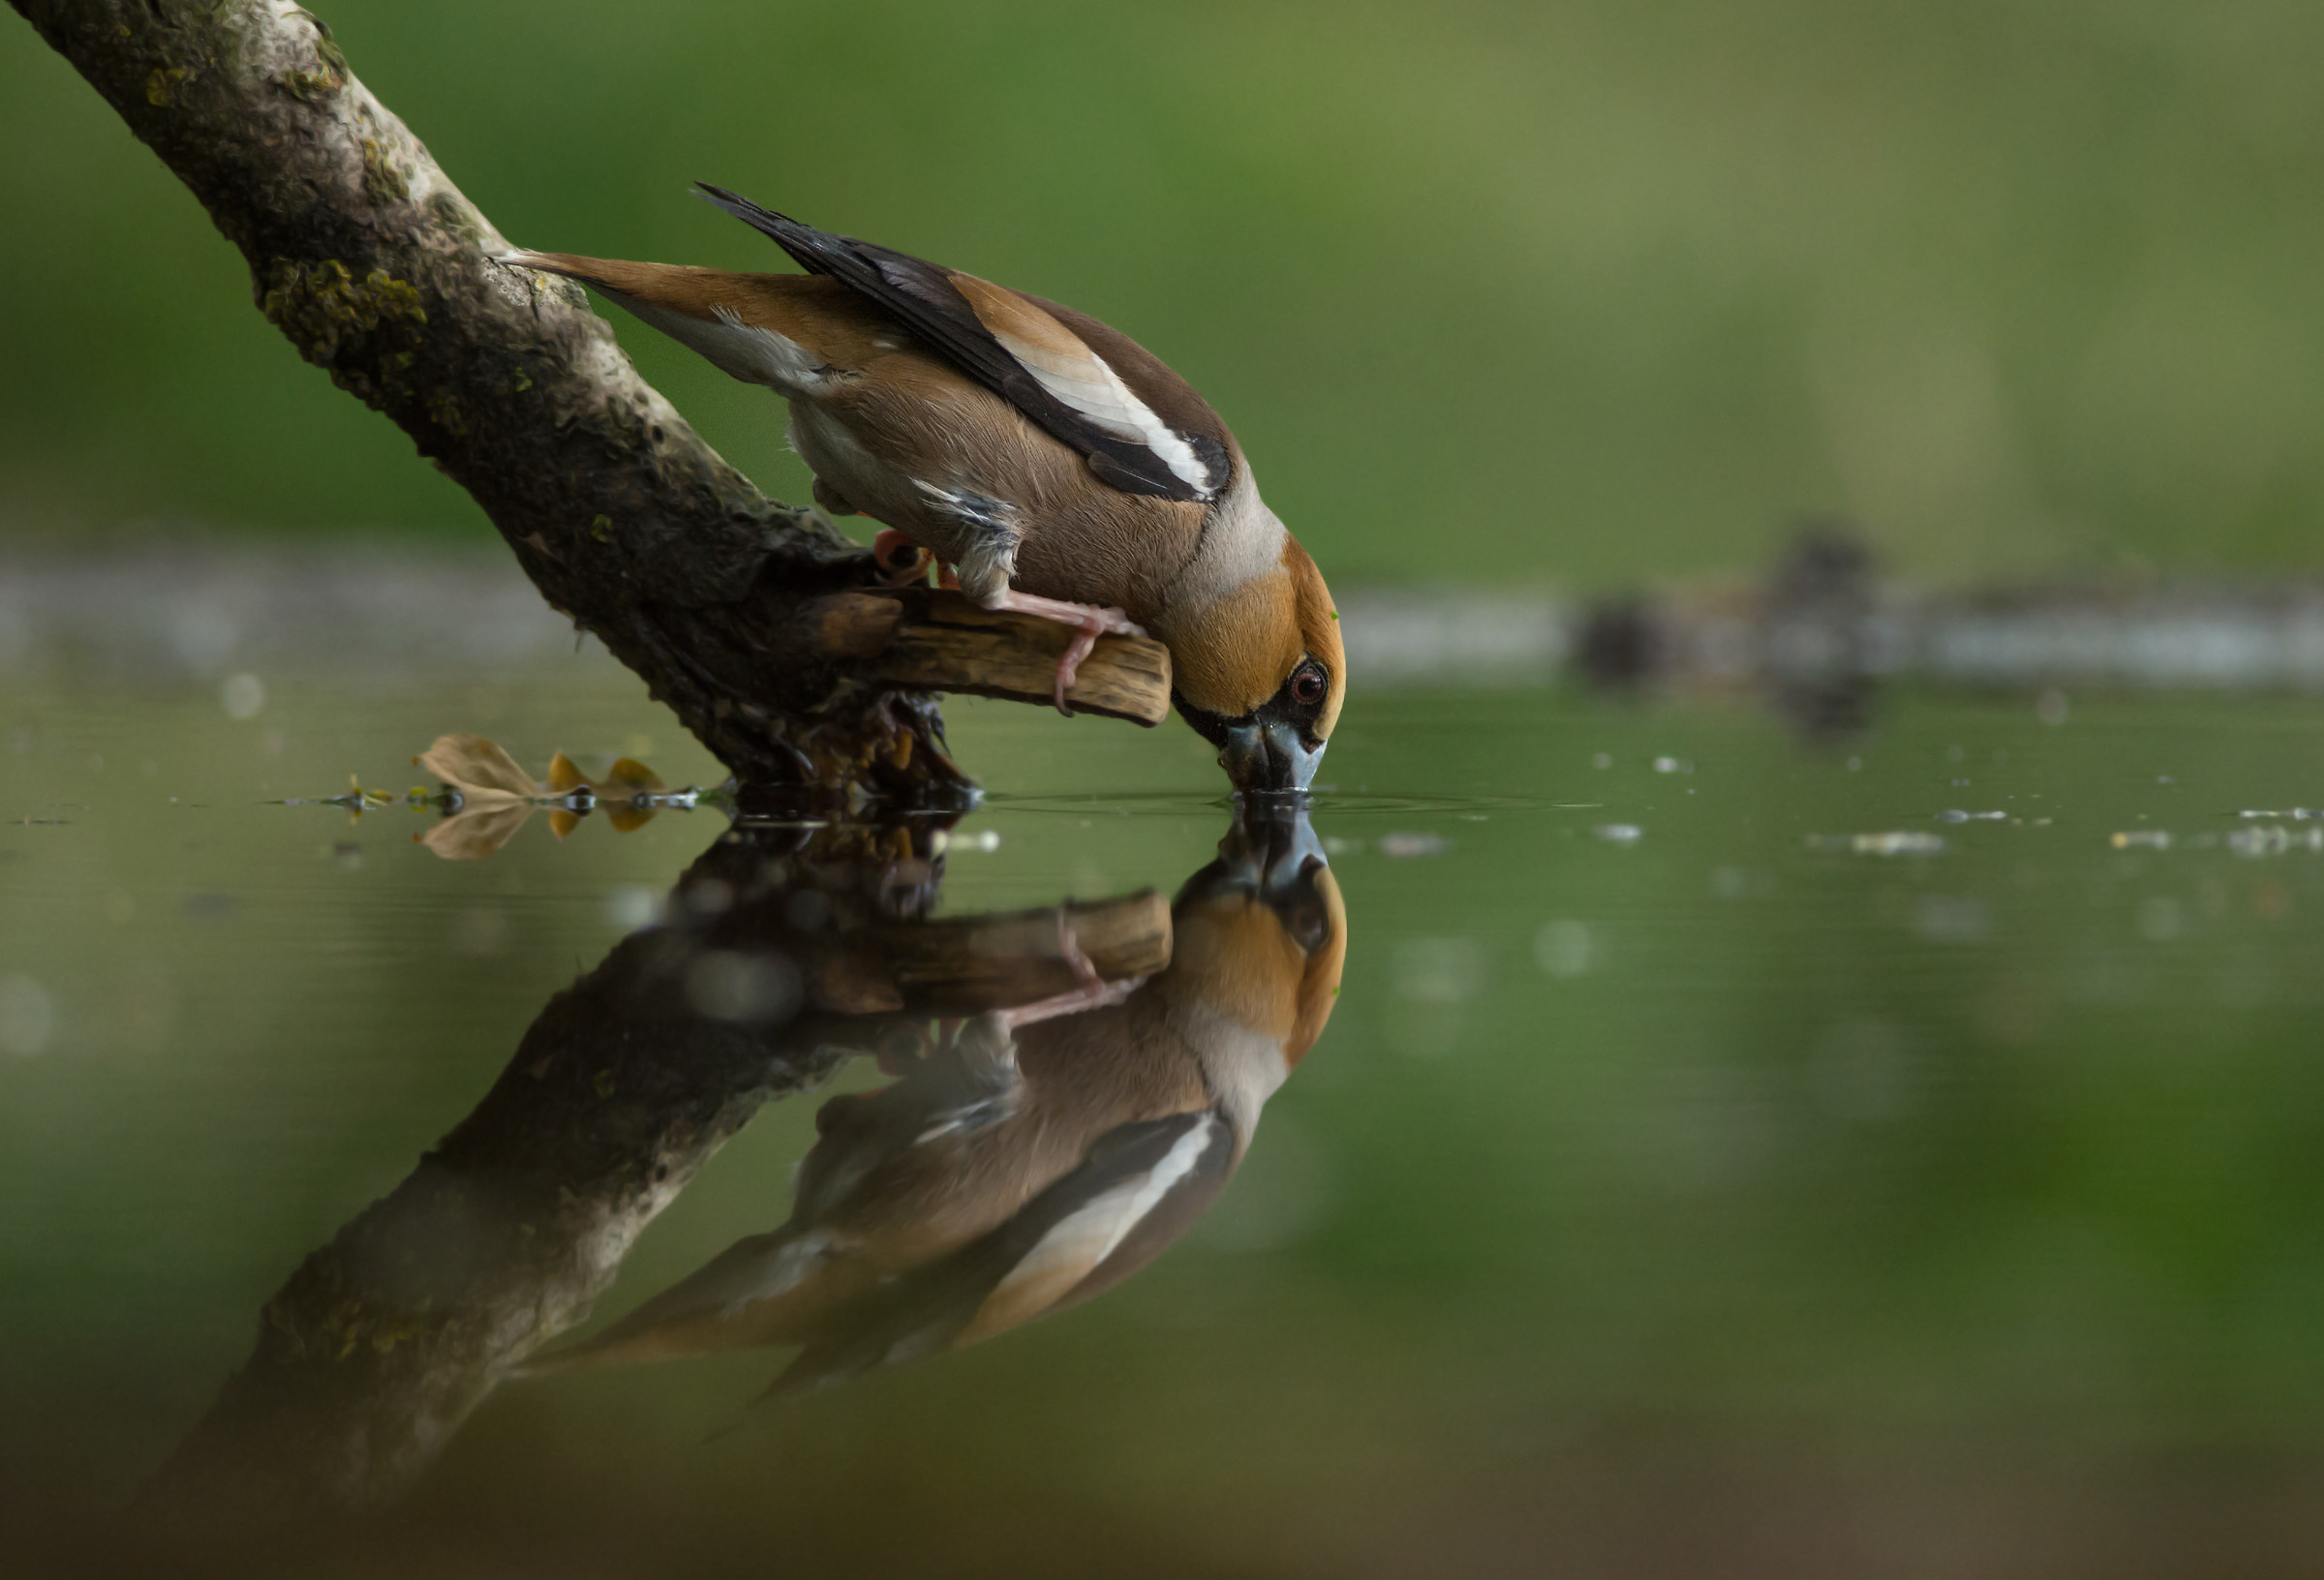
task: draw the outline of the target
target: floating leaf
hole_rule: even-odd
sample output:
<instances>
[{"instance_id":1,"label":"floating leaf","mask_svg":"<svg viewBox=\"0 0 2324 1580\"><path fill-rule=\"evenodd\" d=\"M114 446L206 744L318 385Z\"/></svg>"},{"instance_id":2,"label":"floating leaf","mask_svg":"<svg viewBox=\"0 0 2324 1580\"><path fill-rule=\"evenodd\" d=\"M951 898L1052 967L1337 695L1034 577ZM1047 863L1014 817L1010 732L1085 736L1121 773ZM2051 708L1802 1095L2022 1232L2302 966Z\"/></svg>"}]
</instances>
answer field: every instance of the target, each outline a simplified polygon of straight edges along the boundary
<instances>
[{"instance_id":1,"label":"floating leaf","mask_svg":"<svg viewBox=\"0 0 2324 1580\"><path fill-rule=\"evenodd\" d=\"M563 751L559 750L553 757L549 769L547 787L552 793L562 796L588 786L590 781Z\"/></svg>"},{"instance_id":2,"label":"floating leaf","mask_svg":"<svg viewBox=\"0 0 2324 1580\"><path fill-rule=\"evenodd\" d=\"M432 772L466 802L480 803L536 800L547 793L495 742L470 734L449 734L439 737L427 751L413 760Z\"/></svg>"},{"instance_id":3,"label":"floating leaf","mask_svg":"<svg viewBox=\"0 0 2324 1580\"><path fill-rule=\"evenodd\" d=\"M602 779L592 781L563 750L553 755L545 783L534 780L504 748L486 738L466 734L442 735L414 763L433 771L462 805L422 840L446 859L469 860L488 855L508 841L535 805L548 805L551 830L560 840L570 834L593 805L600 806L617 832L627 833L650 821L657 808L654 798L665 792L663 781L647 766L628 756L615 760Z\"/></svg>"},{"instance_id":4,"label":"floating leaf","mask_svg":"<svg viewBox=\"0 0 2324 1580\"><path fill-rule=\"evenodd\" d=\"M634 759L626 756L616 759L610 766L600 790L621 787L636 792L659 792L665 788L664 783L653 770Z\"/></svg>"},{"instance_id":5,"label":"floating leaf","mask_svg":"<svg viewBox=\"0 0 2324 1580\"><path fill-rule=\"evenodd\" d=\"M634 759L626 756L617 759L610 765L604 780L595 787L610 822L618 834L631 832L651 820L656 808L643 799L665 790L664 783L653 770Z\"/></svg>"}]
</instances>

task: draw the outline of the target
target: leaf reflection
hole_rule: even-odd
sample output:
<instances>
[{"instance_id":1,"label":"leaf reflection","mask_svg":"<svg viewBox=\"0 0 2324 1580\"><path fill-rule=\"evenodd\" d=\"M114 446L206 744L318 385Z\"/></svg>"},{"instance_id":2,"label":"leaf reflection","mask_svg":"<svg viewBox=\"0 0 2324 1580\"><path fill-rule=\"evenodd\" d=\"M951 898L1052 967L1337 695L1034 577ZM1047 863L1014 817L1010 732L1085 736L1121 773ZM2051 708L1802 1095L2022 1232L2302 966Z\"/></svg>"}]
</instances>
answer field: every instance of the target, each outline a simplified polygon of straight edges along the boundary
<instances>
[{"instance_id":1,"label":"leaf reflection","mask_svg":"<svg viewBox=\"0 0 2324 1580\"><path fill-rule=\"evenodd\" d=\"M602 808L615 832L627 834L644 826L663 805L692 806L698 797L691 791L671 793L654 770L629 756L616 759L601 778L590 779L562 749L553 755L545 781L535 781L498 743L468 733L441 735L413 763L432 772L443 784L443 822L414 838L444 860L466 861L490 856L507 843L540 806L548 809L549 828L562 840L592 809Z\"/></svg>"}]
</instances>

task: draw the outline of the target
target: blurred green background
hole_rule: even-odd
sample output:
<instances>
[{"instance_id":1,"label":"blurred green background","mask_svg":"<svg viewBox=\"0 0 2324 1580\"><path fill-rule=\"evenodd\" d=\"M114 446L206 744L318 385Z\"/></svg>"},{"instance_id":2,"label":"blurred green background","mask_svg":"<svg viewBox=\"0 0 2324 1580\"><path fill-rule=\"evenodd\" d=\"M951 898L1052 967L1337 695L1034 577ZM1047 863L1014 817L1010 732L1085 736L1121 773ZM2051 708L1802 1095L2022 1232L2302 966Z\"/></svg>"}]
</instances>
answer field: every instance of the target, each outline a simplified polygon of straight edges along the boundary
<instances>
[{"instance_id":1,"label":"blurred green background","mask_svg":"<svg viewBox=\"0 0 2324 1580\"><path fill-rule=\"evenodd\" d=\"M746 267L780 266L770 246L684 194L710 178L808 218L1066 300L1125 327L1189 374L1238 429L1272 500L1337 578L1612 580L1756 565L1804 512L1854 515L1899 570L1937 576L2119 565L2314 568L2323 501L2324 8L2290 0L1888 0L1409 6L669 3L654 7L327 0L318 6L358 72L509 236L529 245ZM481 515L386 423L328 387L252 309L245 268L183 191L68 68L12 17L0 54L0 285L12 306L0 345L0 531L16 536L170 521L304 533L379 530L487 541ZM773 402L625 322L641 366L729 457L775 493L804 493Z\"/></svg>"}]
</instances>

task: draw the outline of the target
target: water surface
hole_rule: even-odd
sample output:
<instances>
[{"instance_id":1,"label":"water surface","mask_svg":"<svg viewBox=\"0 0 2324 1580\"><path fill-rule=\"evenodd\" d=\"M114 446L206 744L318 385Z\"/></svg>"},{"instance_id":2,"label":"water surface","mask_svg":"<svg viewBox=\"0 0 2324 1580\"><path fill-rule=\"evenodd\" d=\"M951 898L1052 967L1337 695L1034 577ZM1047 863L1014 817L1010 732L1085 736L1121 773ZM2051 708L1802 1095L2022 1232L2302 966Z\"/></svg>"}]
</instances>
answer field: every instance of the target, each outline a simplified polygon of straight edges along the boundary
<instances>
[{"instance_id":1,"label":"water surface","mask_svg":"<svg viewBox=\"0 0 2324 1580\"><path fill-rule=\"evenodd\" d=\"M780 1349L482 1384L376 1508L270 1536L219 1516L255 1566L345 1573L465 1555L495 1572L666 1572L682 1562L813 1572L1300 1573L2304 1571L2322 1533L2307 1493L2324 1448L2324 1065L2318 1061L2324 726L2298 701L1889 694L1861 737L1815 744L1741 699L1615 704L1545 689L1366 692L1359 686L1326 766L1311 831L1345 904L1345 973L1328 1026L1278 1092L1218 1202L1136 1277L1067 1313L760 1410L745 1410L789 1359ZM477 679L283 668L258 684L18 675L0 691L0 1496L35 1552L107 1552L138 1491L202 1422L302 1261L400 1183L488 1096L559 990L623 957L729 828L717 809L666 810L627 835L593 814L560 841L540 814L488 860L447 863L416 841L436 813L399 805L356 816L312 798L418 784L411 758L446 730L491 735L537 774L551 754L642 757L672 784L715 782L717 766L600 656ZM1192 734L955 702L952 744L991 793L933 848L927 826L886 846L931 917L950 921L1173 896L1232 837L1222 780ZM820 1105L890 1079L865 1057L798 1064L636 1235L583 1336L785 1216Z\"/></svg>"}]
</instances>

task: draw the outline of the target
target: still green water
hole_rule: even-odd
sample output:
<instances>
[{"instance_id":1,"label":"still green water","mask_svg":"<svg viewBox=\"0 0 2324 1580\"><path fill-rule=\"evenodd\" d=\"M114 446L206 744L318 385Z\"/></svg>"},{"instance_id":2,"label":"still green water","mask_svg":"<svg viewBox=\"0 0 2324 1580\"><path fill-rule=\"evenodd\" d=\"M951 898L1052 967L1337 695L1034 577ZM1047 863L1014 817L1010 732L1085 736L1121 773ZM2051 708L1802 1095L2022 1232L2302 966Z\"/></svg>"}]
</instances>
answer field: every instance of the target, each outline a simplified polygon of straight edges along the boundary
<instances>
[{"instance_id":1,"label":"still green water","mask_svg":"<svg viewBox=\"0 0 2324 1580\"><path fill-rule=\"evenodd\" d=\"M1863 736L1812 744L1744 700L1607 704L1551 691L1358 691L1326 766L1311 833L1345 904L1345 975L1328 1027L1277 1093L1217 1205L1135 1278L1064 1315L752 1411L789 1350L479 1383L473 1413L354 1432L382 1506L284 1534L217 1502L205 1525L247 1570L663 1573L688 1565L807 1573L2308 1572L2324 1532L2308 1491L2324 1460L2324 970L2322 722L2301 702L1885 697ZM409 759L446 730L491 735L537 774L551 754L641 756L673 784L715 782L716 765L603 661L493 685L270 677L264 695L12 681L0 706L0 1514L44 1569L156 1556L128 1506L249 1359L269 1299L478 1106L561 988L618 978L728 819L670 809L627 835L593 814L561 842L538 815L490 859L451 864L415 841L434 814L274 803L419 782ZM1179 891L1233 835L1220 778L1193 735L955 702L952 744L990 795L904 875L944 922ZM829 1060L758 1108L636 1237L594 1319L598 1326L784 1217L823 1103L886 1081L871 1059ZM589 1030L629 1049L591 1079L607 1104L694 1045L667 1019L625 1027L619 999ZM307 1381L396 1363L397 1334L349 1319L345 1354L310 1353ZM501 1241L403 1245L414 1280ZM333 1453L311 1412L277 1458ZM775 853L842 831L753 833ZM883 881L835 858L824 886Z\"/></svg>"}]
</instances>

